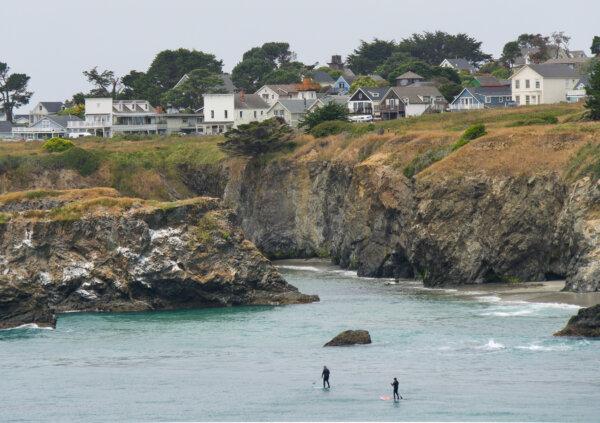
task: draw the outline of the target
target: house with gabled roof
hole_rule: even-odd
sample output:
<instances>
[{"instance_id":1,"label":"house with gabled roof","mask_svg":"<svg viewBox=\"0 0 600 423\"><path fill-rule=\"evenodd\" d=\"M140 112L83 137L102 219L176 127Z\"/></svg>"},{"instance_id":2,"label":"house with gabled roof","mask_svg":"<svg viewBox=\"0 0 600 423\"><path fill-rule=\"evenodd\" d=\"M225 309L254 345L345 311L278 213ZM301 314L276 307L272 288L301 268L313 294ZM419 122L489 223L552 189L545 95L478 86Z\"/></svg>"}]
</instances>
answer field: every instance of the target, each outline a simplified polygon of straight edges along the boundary
<instances>
[{"instance_id":1,"label":"house with gabled roof","mask_svg":"<svg viewBox=\"0 0 600 423\"><path fill-rule=\"evenodd\" d=\"M298 99L290 99L280 98L268 111L267 118L278 117L283 119L290 127L297 127L303 117L307 114L309 109L318 100Z\"/></svg>"},{"instance_id":2,"label":"house with gabled roof","mask_svg":"<svg viewBox=\"0 0 600 423\"><path fill-rule=\"evenodd\" d=\"M511 107L515 105L512 100L511 89L510 85L498 85L494 86L490 86L468 87L464 88L453 100L450 104L450 111L461 111L478 109Z\"/></svg>"},{"instance_id":3,"label":"house with gabled roof","mask_svg":"<svg viewBox=\"0 0 600 423\"><path fill-rule=\"evenodd\" d=\"M403 86L410 85L415 83L422 82L426 79L420 75L416 73L411 71L408 71L403 74L399 75L396 79L396 85L399 86Z\"/></svg>"},{"instance_id":4,"label":"house with gabled roof","mask_svg":"<svg viewBox=\"0 0 600 423\"><path fill-rule=\"evenodd\" d=\"M319 97L312 105L308 107L307 111L309 113L320 107L322 107L328 104L335 104L342 105L346 107L351 96L345 95L325 95Z\"/></svg>"},{"instance_id":5,"label":"house with gabled roof","mask_svg":"<svg viewBox=\"0 0 600 423\"><path fill-rule=\"evenodd\" d=\"M418 116L427 113L438 113L447 110L448 103L438 89L432 83L418 83L399 87L391 87L384 96L380 103L379 109L383 120L397 119L403 117Z\"/></svg>"},{"instance_id":6,"label":"house with gabled roof","mask_svg":"<svg viewBox=\"0 0 600 423\"><path fill-rule=\"evenodd\" d=\"M567 92L574 89L581 76L577 70L567 64L528 64L518 69L510 78L512 86L512 97L514 102L518 105L552 104L567 101Z\"/></svg>"},{"instance_id":7,"label":"house with gabled roof","mask_svg":"<svg viewBox=\"0 0 600 423\"><path fill-rule=\"evenodd\" d=\"M204 95L204 121L199 127L198 132L202 134L213 134L224 133L237 126L255 121L261 121L266 119L269 106L267 102L258 94L247 94L243 92L231 94L208 94Z\"/></svg>"},{"instance_id":8,"label":"house with gabled roof","mask_svg":"<svg viewBox=\"0 0 600 423\"><path fill-rule=\"evenodd\" d=\"M313 101L317 99L317 92L311 84L266 84L254 93L258 95L271 106L275 104L280 99L304 99Z\"/></svg>"},{"instance_id":9,"label":"house with gabled roof","mask_svg":"<svg viewBox=\"0 0 600 423\"><path fill-rule=\"evenodd\" d=\"M467 59L463 58L455 58L453 59L445 59L440 63L440 67L452 68L458 72L463 72L474 73L477 71L476 67L471 64Z\"/></svg>"},{"instance_id":10,"label":"house with gabled roof","mask_svg":"<svg viewBox=\"0 0 600 423\"><path fill-rule=\"evenodd\" d=\"M59 112L64 109L64 104L61 102L47 102L46 101L37 103L35 107L30 111L29 116L29 124L33 125L44 117L50 115L55 115Z\"/></svg>"},{"instance_id":11,"label":"house with gabled roof","mask_svg":"<svg viewBox=\"0 0 600 423\"><path fill-rule=\"evenodd\" d=\"M224 73L219 75L222 82L221 86L217 87L219 89L228 93L233 93L237 91L237 89L233 83L230 74ZM185 74L177 83L173 88L177 88L189 79L189 75Z\"/></svg>"},{"instance_id":12,"label":"house with gabled roof","mask_svg":"<svg viewBox=\"0 0 600 423\"><path fill-rule=\"evenodd\" d=\"M79 117L70 115L61 115L51 114L42 117L30 126L24 127L13 126L12 129L13 138L30 140L47 139L54 137L67 137L69 133L69 128L68 124L71 122L82 121Z\"/></svg>"},{"instance_id":13,"label":"house with gabled roof","mask_svg":"<svg viewBox=\"0 0 600 423\"><path fill-rule=\"evenodd\" d=\"M568 90L566 94L567 98L567 102L571 103L575 103L584 100L587 96L587 92L586 88L588 87L590 82L589 79L589 75L585 75L581 77L572 90Z\"/></svg>"},{"instance_id":14,"label":"house with gabled roof","mask_svg":"<svg viewBox=\"0 0 600 423\"><path fill-rule=\"evenodd\" d=\"M319 85L324 88L327 87L332 87L336 81L326 72L317 70L313 70L308 76L313 82Z\"/></svg>"},{"instance_id":15,"label":"house with gabled roof","mask_svg":"<svg viewBox=\"0 0 600 423\"><path fill-rule=\"evenodd\" d=\"M379 87L375 88L361 87L354 93L353 93L348 101L348 107L350 115L369 115L376 119L381 117L379 108L381 101L390 88L388 87Z\"/></svg>"}]
</instances>

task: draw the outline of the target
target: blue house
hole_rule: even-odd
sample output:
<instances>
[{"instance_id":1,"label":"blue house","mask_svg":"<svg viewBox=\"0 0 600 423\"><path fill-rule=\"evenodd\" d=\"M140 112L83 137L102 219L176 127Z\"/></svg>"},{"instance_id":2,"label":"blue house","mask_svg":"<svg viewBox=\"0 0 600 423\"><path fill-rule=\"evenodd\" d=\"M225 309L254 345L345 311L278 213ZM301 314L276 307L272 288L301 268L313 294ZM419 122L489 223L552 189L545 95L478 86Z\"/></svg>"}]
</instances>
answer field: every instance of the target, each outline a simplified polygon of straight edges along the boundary
<instances>
[{"instance_id":1,"label":"blue house","mask_svg":"<svg viewBox=\"0 0 600 423\"><path fill-rule=\"evenodd\" d=\"M338 94L345 95L349 93L352 83L356 78L355 74L345 73L339 77L335 82L332 88L332 91Z\"/></svg>"},{"instance_id":2,"label":"blue house","mask_svg":"<svg viewBox=\"0 0 600 423\"><path fill-rule=\"evenodd\" d=\"M454 99L450 104L450 110L455 111L479 109L509 107L516 106L512 100L511 85L504 85L502 86L472 87L465 87Z\"/></svg>"}]
</instances>

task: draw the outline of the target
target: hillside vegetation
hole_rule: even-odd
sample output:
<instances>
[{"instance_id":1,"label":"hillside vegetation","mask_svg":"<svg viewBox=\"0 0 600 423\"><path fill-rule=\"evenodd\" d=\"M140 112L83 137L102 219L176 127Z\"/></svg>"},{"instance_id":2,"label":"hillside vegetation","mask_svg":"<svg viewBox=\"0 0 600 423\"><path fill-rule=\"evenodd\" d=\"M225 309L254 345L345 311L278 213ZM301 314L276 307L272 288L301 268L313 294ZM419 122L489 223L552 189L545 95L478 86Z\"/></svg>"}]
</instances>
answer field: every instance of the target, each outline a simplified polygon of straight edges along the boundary
<instances>
[{"instance_id":1,"label":"hillside vegetation","mask_svg":"<svg viewBox=\"0 0 600 423\"><path fill-rule=\"evenodd\" d=\"M582 122L583 108L579 105L553 105L513 109L437 114L371 124L354 124L349 132L317 139L309 135L297 135L294 150L265 155L260 161L282 159L303 161L324 160L370 165L384 164L391 165L409 177L418 179L484 172L507 174L530 174L554 170L571 179L586 174L600 175L600 123ZM20 190L86 188L104 186L115 188L123 195L148 199L169 200L190 197L197 194L189 175L200 175L205 178L218 179L223 168L236 166L242 159L229 157L217 147L223 137L161 137L138 140L88 138L75 141L76 146L62 152L49 152L42 147L42 142L13 142L0 144L0 190L4 192ZM475 124L485 124L486 135L468 143L457 144L465 130ZM418 161L420 166L411 168Z\"/></svg>"}]
</instances>

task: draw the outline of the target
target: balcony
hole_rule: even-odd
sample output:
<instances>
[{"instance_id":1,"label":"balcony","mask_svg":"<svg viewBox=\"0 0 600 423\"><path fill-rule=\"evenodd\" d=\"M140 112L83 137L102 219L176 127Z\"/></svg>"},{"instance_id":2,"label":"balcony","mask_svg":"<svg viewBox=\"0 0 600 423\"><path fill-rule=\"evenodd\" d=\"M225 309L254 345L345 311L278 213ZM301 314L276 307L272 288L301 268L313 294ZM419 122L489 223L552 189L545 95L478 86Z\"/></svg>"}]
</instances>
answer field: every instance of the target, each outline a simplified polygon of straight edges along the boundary
<instances>
[{"instance_id":1,"label":"balcony","mask_svg":"<svg viewBox=\"0 0 600 423\"><path fill-rule=\"evenodd\" d=\"M467 104L461 103L457 103L455 104L451 104L450 106L450 110L453 111L472 110L483 109L485 108L484 104L480 103L473 103Z\"/></svg>"},{"instance_id":2,"label":"balcony","mask_svg":"<svg viewBox=\"0 0 600 423\"><path fill-rule=\"evenodd\" d=\"M108 122L104 122L100 121L96 122L92 121L71 121L66 124L69 129L98 129L107 128L112 125Z\"/></svg>"}]
</instances>

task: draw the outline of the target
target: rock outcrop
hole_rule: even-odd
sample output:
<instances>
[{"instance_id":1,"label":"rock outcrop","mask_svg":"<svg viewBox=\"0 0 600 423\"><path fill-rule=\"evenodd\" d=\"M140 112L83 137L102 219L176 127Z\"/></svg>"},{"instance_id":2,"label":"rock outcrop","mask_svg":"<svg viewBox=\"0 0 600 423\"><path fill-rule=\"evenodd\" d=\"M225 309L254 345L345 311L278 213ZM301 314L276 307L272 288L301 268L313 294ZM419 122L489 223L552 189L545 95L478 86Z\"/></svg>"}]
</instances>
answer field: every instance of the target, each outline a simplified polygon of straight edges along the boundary
<instances>
[{"instance_id":1,"label":"rock outcrop","mask_svg":"<svg viewBox=\"0 0 600 423\"><path fill-rule=\"evenodd\" d=\"M324 347L345 346L357 345L366 344L371 344L371 338L369 332L365 330L347 330L339 334L330 341L325 344Z\"/></svg>"},{"instance_id":2,"label":"rock outcrop","mask_svg":"<svg viewBox=\"0 0 600 423\"><path fill-rule=\"evenodd\" d=\"M573 316L569 321L564 329L554 334L556 336L592 337L600 337L600 304L592 307L580 309L577 315Z\"/></svg>"},{"instance_id":3,"label":"rock outcrop","mask_svg":"<svg viewBox=\"0 0 600 423\"><path fill-rule=\"evenodd\" d=\"M61 193L26 194L3 204L0 233L0 328L32 323L49 326L54 325L56 313L71 311L132 311L243 305L277 305L317 301L317 297L302 294L286 282L271 264L244 235L235 222L235 214L230 210L222 208L219 199L197 198L171 203L159 203L119 197L113 190L77 190ZM33 198L40 194L47 198Z\"/></svg>"}]
</instances>

